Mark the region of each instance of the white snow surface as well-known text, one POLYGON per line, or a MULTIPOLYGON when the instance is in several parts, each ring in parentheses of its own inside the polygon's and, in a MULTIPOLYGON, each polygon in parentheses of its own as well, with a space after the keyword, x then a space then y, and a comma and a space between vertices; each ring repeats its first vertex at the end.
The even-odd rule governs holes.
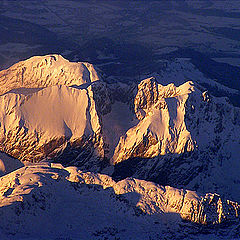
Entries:
POLYGON ((96 114, 95 104, 91 99, 91 94, 89 89, 77 89, 66 86, 57 85, 41 89, 36 92, 29 95, 10 93, 0 96, 0 138, 5 139, 9 137, 8 133, 13 133, 8 141, 14 145, 13 151, 17 151, 17 146, 21 147, 26 140, 27 144, 26 149, 17 157, 23 161, 30 152, 30 150, 38 149, 45 144, 52 140, 64 138, 73 141, 76 139, 80 138, 84 135, 97 134, 100 130, 99 120, 96 114))
MULTIPOLYGON (((200 231, 190 223, 183 223, 181 219, 185 219, 196 222, 217 224, 227 219, 235 220, 240 206, 236 203, 221 200, 218 195, 210 194, 199 196, 196 192, 172 188, 168 186, 164 187, 147 181, 130 178, 117 182, 113 181, 111 177, 101 174, 94 174, 90 172, 83 172, 75 167, 63 168, 61 164, 34 164, 22 168, 0 178, 0 211, 1 217, 0 234, 1 240, 32 239, 147 239, 159 239, 163 236, 169 239, 185 239, 191 234, 192 239, 199 239, 201 235, 200 231), (184 225, 188 226, 188 231, 179 229, 184 225)), ((211 233, 206 236, 211 238, 211 233)))

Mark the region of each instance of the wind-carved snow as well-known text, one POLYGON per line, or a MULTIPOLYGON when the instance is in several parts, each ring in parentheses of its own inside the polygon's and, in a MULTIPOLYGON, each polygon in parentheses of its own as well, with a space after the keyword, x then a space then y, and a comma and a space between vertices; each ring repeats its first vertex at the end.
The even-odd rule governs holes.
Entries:
POLYGON ((0 210, 1 218, 0 235, 2 240, 11 235, 11 239, 19 239, 32 238, 36 239, 51 238, 94 239, 104 238, 111 239, 145 239, 149 237, 156 239, 163 235, 169 239, 183 239, 190 236, 195 240, 201 235, 202 227, 194 226, 189 223, 185 223, 185 227, 190 231, 184 231, 181 226, 183 223, 181 219, 212 226, 221 223, 228 223, 237 224, 240 207, 238 203, 224 200, 215 194, 198 195, 197 192, 173 188, 168 186, 164 187, 147 181, 131 178, 116 182, 109 176, 102 174, 96 174, 89 172, 83 172, 75 167, 64 168, 59 164, 40 164, 24 167, 0 178, 1 185, 0 190, 0 210))
MULTIPOLYGON (((64 136, 68 138, 73 138, 73 139, 86 133, 92 132, 98 129, 91 129, 90 119, 87 119, 87 110, 89 102, 87 90, 77 90, 64 86, 55 86, 44 89, 33 95, 22 104, 19 110, 23 117, 23 121, 26 122, 25 126, 30 130, 38 129, 37 130, 45 133, 48 135, 45 137, 64 136)), ((44 136, 41 137, 44 139, 44 136)))

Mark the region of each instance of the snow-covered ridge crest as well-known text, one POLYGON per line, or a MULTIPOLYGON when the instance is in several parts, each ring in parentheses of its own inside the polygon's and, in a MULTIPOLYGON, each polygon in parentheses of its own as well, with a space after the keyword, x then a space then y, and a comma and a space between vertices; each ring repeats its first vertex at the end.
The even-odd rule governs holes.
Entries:
POLYGON ((39 56, 35 56, 28 59, 15 64, 9 68, 0 72, 0 95, 14 89, 25 88, 31 89, 32 88, 42 88, 50 86, 59 85, 64 85, 68 86, 75 85, 81 85, 85 83, 90 83, 101 79, 92 64, 84 62, 70 62, 64 58, 60 55, 52 54, 54 55, 39 56))
MULTIPOLYGON (((127 226, 125 231, 129 231, 129 223, 139 224, 139 220, 144 225, 153 221, 159 221, 158 231, 162 229, 161 217, 165 214, 176 214, 183 219, 201 224, 208 225, 217 224, 230 221, 238 221, 238 217, 240 210, 239 204, 228 200, 224 200, 215 194, 208 194, 202 196, 193 191, 184 190, 173 188, 168 186, 164 187, 147 181, 130 178, 117 182, 107 175, 88 172, 83 172, 75 167, 70 167, 64 168, 59 164, 41 164, 24 167, 0 178, 1 185, 0 190, 1 207, 0 211, 2 222, 1 226, 5 233, 8 234, 17 231, 22 234, 34 234, 41 229, 41 233, 48 231, 47 229, 53 230, 54 226, 46 220, 50 218, 59 219, 62 227, 56 231, 52 231, 56 234, 61 230, 68 231, 68 234, 79 234, 86 231, 84 221, 80 221, 83 226, 77 229, 78 224, 75 217, 84 219, 88 222, 87 229, 96 230, 96 225, 111 224, 113 219, 121 220, 123 216, 127 226), (92 213, 94 216, 94 221, 93 226, 89 223, 92 213), (108 220, 104 221, 102 216, 108 216, 108 220), (31 228, 27 227, 30 220, 32 223, 31 228), (73 229, 67 229, 70 224, 73 225, 73 229), (69 207, 64 208, 62 204, 69 207)), ((181 222, 180 218, 176 222, 181 222)))
POLYGON ((163 100, 167 98, 171 98, 176 97, 182 95, 186 95, 191 93, 195 91, 193 82, 189 81, 185 83, 178 87, 176 87, 173 83, 169 84, 166 86, 164 86, 160 84, 152 77, 141 81, 139 85, 138 86, 138 91, 136 95, 134 100, 135 112, 137 116, 141 121, 144 117, 141 110, 148 110, 153 106, 158 103, 158 105, 160 104, 161 100, 163 100))

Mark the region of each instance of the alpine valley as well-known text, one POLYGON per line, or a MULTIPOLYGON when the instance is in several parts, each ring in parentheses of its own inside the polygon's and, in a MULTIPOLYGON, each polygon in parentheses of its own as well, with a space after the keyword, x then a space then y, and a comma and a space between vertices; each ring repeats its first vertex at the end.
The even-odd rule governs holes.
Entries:
POLYGON ((240 225, 239 221, 240 203, 240 109, 232 100, 232 96, 238 92, 206 77, 202 72, 186 59, 180 59, 168 63, 167 70, 163 73, 138 81, 125 82, 110 80, 96 67, 86 62, 70 62, 59 55, 36 56, 20 62, 0 72, 0 176, 0 239, 131 239, 240 239, 240 225), (176 74, 180 65, 182 71, 186 75, 176 74), (215 94, 217 89, 223 94, 215 94))

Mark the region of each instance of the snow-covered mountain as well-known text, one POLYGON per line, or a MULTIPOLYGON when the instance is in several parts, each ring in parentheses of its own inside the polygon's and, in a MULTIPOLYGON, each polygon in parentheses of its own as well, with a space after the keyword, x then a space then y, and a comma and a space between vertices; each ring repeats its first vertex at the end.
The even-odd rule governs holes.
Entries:
POLYGON ((113 177, 120 178, 132 176, 178 187, 187 187, 203 192, 219 192, 223 194, 229 194, 235 201, 240 199, 237 189, 240 183, 238 174, 240 149, 239 128, 240 113, 239 108, 234 107, 224 98, 216 98, 211 96, 206 92, 202 92, 201 87, 189 81, 177 87, 173 84, 165 86, 160 84, 153 78, 149 78, 139 83, 130 86, 121 83, 107 84, 101 81, 92 65, 88 75, 96 77, 84 78, 85 65, 90 66, 89 64, 71 63, 65 60, 59 55, 52 56, 34 57, 24 62, 19 63, 8 69, 1 72, 2 95, 0 97, 0 150, 24 162, 36 162, 53 159, 64 164, 81 166, 85 170, 99 171, 107 166, 109 162, 115 166, 113 177), (18 79, 20 69, 25 65, 28 73, 24 75, 22 88, 18 85, 14 85, 11 81, 18 79), (44 76, 51 75, 55 77, 44 78, 36 77, 40 70, 31 67, 40 63, 49 63, 44 65, 44 76), (79 67, 76 76, 71 72, 72 66, 79 67), (65 69, 65 80, 59 75, 60 69, 65 69))
POLYGON ((165 84, 167 75, 163 76, 163 84, 158 76, 157 80, 153 77, 128 85, 120 82, 105 83, 91 64, 85 63, 72 63, 57 55, 38 56, 19 63, 0 73, 0 165, 1 175, 10 173, 0 178, 2 196, 0 214, 4 220, 2 226, 2 239, 10 234, 16 239, 39 235, 39 239, 49 236, 96 239, 115 239, 139 239, 150 234, 153 239, 158 239, 161 234, 166 234, 167 239, 182 239, 192 233, 197 234, 195 239, 205 239, 203 232, 209 232, 208 239, 215 239, 223 233, 228 237, 238 236, 238 220, 240 195, 239 191, 240 183, 239 171, 240 167, 240 109, 234 106, 224 97, 213 97, 199 85, 191 81, 187 81, 178 85, 173 83, 165 84), (184 223, 181 218, 201 225, 184 223), (27 227, 30 223, 34 223, 31 231, 27 227), (12 173, 10 172, 24 165, 26 166, 12 173), (58 216, 59 208, 63 214, 58 216), (211 226, 203 229, 202 225, 211 226))
POLYGON ((101 171, 112 175, 116 180, 129 176, 153 181, 163 185, 169 185, 180 188, 184 187, 201 192, 216 192, 225 195, 236 201, 240 200, 239 188, 240 180, 238 175, 240 150, 240 110, 230 104, 226 98, 219 98, 213 97, 206 92, 198 85, 190 81, 178 86, 171 84, 164 86, 152 78, 145 79, 138 84, 127 85, 122 83, 108 84, 101 80, 93 66, 86 63, 71 63, 57 55, 35 57, 19 63, 8 69, 0 72, 1 77, 0 114, 0 150, 25 163, 45 160, 56 161, 68 166, 72 165, 79 166, 82 170, 101 171), (25 65, 24 74, 19 77, 19 73, 25 65), (65 74, 62 78, 61 72, 65 74))
POLYGON ((117 182, 107 175, 88 172, 83 172, 75 167, 63 167, 59 164, 40 164, 24 167, 0 178, 0 212, 1 218, 0 235, 1 239, 88 239, 161 239, 164 235, 164 239, 221 239, 228 239, 239 236, 238 228, 240 207, 238 203, 223 199, 218 195, 209 193, 204 196, 200 196, 196 192, 158 185, 147 181, 130 178, 117 182))
POLYGON ((113 158, 114 164, 133 157, 150 158, 160 155, 164 155, 167 153, 174 153, 181 154, 185 149, 190 152, 194 148, 190 133, 187 129, 184 120, 186 99, 188 99, 188 95, 192 93, 194 89, 190 81, 178 87, 174 86, 174 84, 170 84, 166 86, 163 86, 157 83, 154 79, 150 78, 142 81, 138 86, 137 93, 134 99, 134 110, 136 117, 140 122, 130 129, 121 137, 114 154, 113 158))
MULTIPOLYGON (((128 103, 115 93, 117 86, 112 89, 102 82, 95 82, 88 86, 73 87, 64 85, 50 86, 55 83, 49 83, 50 87, 25 89, 24 94, 18 92, 14 89, 0 97, 1 103, 1 150, 23 161, 36 162, 43 159, 57 156, 69 145, 79 147, 89 141, 89 145, 94 144, 94 151, 97 150, 95 157, 108 157, 115 164, 132 157, 154 157, 167 152, 176 153, 184 152, 187 143, 187 151, 194 149, 190 134, 186 128, 184 121, 184 106, 189 94, 194 90, 190 82, 176 88, 172 83, 165 87, 157 84, 154 79, 146 79, 133 89, 128 103), (174 112, 178 102, 182 104, 176 116, 174 112), (170 102, 175 98, 177 102, 170 102), (143 146, 145 140, 149 142, 143 146), (170 130, 170 120, 172 125, 170 130)), ((124 85, 122 91, 130 91, 124 85)))
POLYGON ((55 55, 39 56, 35 56, 28 59, 15 64, 6 70, 0 71, 0 81, 1 85, 0 94, 2 94, 14 89, 14 92, 25 93, 24 89, 27 88, 28 89, 27 93, 32 89, 47 87, 57 85, 80 85, 86 83, 90 83, 99 80, 100 78, 93 66, 94 65, 84 62, 80 62, 76 63, 70 62, 59 55, 53 54, 55 55))
POLYGON ((36 162, 55 155, 57 151, 60 151, 70 138, 73 145, 76 141, 80 141, 82 137, 91 135, 98 134, 100 126, 98 117, 96 113, 95 102, 91 100, 91 90, 70 88, 70 87, 57 85, 45 88, 29 95, 10 93, 2 95, 1 97, 1 149, 22 161, 32 161, 36 162))
POLYGON ((138 91, 134 100, 136 116, 140 115, 140 122, 130 129, 121 137, 113 158, 116 164, 114 176, 118 178, 129 176, 133 176, 138 178, 151 180, 163 184, 170 184, 171 186, 180 187, 186 186, 189 188, 204 192, 208 191, 212 192, 216 191, 236 199, 240 198, 238 193, 239 185, 239 171, 240 141, 239 137, 240 125, 240 110, 229 103, 227 98, 217 98, 210 95, 206 92, 202 92, 199 86, 193 86, 191 82, 186 83, 178 87, 170 84, 164 87, 152 79, 148 79, 141 82, 138 86, 138 91))

